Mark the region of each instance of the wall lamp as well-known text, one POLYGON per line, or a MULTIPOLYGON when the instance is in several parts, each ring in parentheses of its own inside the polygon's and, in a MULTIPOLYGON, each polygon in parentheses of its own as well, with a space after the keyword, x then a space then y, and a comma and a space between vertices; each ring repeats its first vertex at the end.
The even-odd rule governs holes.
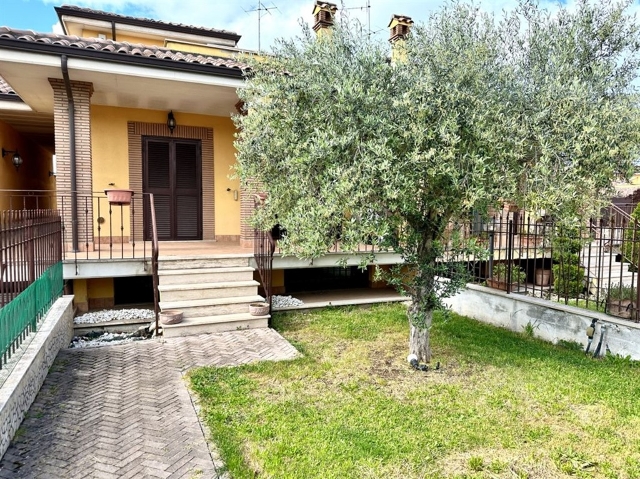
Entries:
POLYGON ((168 112, 167 125, 171 133, 172 134, 177 125, 175 118, 172 111, 168 112))
POLYGON ((3 147, 1 150, 2 156, 3 158, 8 155, 13 153, 12 160, 13 165, 15 166, 16 170, 18 170, 23 161, 22 157, 19 154, 17 150, 5 150, 3 147))

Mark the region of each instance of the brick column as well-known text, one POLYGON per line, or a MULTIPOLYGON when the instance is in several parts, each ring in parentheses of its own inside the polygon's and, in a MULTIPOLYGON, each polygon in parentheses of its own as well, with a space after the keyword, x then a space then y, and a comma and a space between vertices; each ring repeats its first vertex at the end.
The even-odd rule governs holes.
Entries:
POLYGON ((254 228, 249 223, 249 219, 252 215, 255 207, 255 194, 260 191, 259 184, 256 182, 251 182, 247 188, 241 187, 240 193, 241 207, 241 232, 240 243, 242 248, 253 248, 254 240, 254 228))
MULTIPOLYGON (((93 93, 93 83, 71 81, 71 86, 75 109, 76 181, 78 196, 78 245, 81 251, 93 250, 93 202, 91 197, 92 189, 91 119, 91 104, 90 100, 93 93)), ((58 193, 58 207, 63 215, 64 240, 66 248, 71 249, 72 243, 71 188, 71 168, 68 105, 66 89, 64 80, 49 78, 54 95, 55 145, 57 165, 57 176, 56 181, 58 193)))

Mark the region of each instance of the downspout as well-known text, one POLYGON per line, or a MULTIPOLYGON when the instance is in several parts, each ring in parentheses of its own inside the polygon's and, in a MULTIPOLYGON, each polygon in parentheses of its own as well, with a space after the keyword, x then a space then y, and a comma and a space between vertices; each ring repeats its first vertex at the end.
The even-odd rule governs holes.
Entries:
POLYGON ((61 67, 66 89, 68 108, 69 127, 70 157, 71 194, 72 194, 71 202, 72 214, 72 248, 75 253, 79 250, 78 231, 78 221, 77 217, 78 213, 77 194, 76 159, 75 107, 73 97, 68 70, 68 60, 66 55, 61 55, 61 67))

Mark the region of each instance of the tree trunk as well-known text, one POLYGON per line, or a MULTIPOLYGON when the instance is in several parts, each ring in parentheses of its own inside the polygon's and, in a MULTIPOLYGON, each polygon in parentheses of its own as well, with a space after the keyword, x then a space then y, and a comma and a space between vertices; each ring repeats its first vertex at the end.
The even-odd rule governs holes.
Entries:
POLYGON ((408 310, 408 314, 410 326, 410 335, 409 344, 410 354, 415 354, 420 362, 429 363, 431 358, 430 339, 430 331, 432 320, 433 312, 429 310, 425 310, 425 305, 420 305, 421 295, 417 294, 408 310))

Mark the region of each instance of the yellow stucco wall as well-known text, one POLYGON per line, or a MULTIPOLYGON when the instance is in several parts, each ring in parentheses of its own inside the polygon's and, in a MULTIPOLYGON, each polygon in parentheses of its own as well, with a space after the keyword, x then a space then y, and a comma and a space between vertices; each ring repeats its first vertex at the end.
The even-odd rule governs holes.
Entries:
MULTIPOLYGON (((108 183, 114 183, 117 188, 129 188, 128 159, 128 136, 127 125, 128 121, 155 123, 166 123, 167 111, 130 109, 93 105, 91 115, 93 172, 93 191, 102 191, 110 187, 108 183)), ((235 149, 233 145, 235 129, 231 118, 189 114, 174 111, 177 123, 181 125, 212 128, 214 141, 214 195, 215 235, 240 235, 240 201, 234 201, 232 192, 226 192, 227 188, 239 190, 239 181, 229 179, 230 169, 235 162, 235 149)), ((125 235, 129 234, 128 208, 125 207, 125 235)))
MULTIPOLYGON (((169 48, 173 50, 224 57, 230 57, 234 55, 234 52, 228 50, 205 45, 201 45, 171 40, 167 40, 163 37, 151 37, 116 31, 116 40, 119 42, 127 42, 133 44, 138 44, 151 45, 169 48)), ((112 31, 100 31, 92 29, 87 29, 79 30, 74 26, 74 32, 81 32, 81 36, 88 38, 98 38, 98 34, 104 34, 107 39, 112 39, 112 31)), ((167 37, 171 36, 170 32, 167 32, 167 37)))
MULTIPOLYGON (((116 40, 119 42, 127 42, 133 44, 140 44, 162 46, 164 45, 164 38, 159 37, 154 40, 148 37, 133 35, 129 33, 122 33, 116 29, 116 40)), ((104 34, 107 39, 112 39, 112 34, 111 30, 107 31, 100 31, 92 29, 83 29, 81 35, 86 38, 98 38, 98 34, 104 34)))
POLYGON ((89 279, 79 279, 73 280, 73 285, 74 303, 80 313, 84 313, 90 309, 100 309, 112 307, 114 302, 114 282, 113 278, 91 278, 89 279))
MULTIPOLYGON (((0 190, 12 189, 33 191, 38 190, 55 190, 55 178, 48 175, 52 165, 52 155, 48 151, 26 138, 5 122, 0 121, 0 148, 7 150, 18 150, 23 160, 23 164, 17 172, 11 161, 12 154, 0 159, 0 190)), ((10 209, 10 202, 7 194, 0 193, 0 210, 10 209)), ((46 208, 53 206, 48 200, 41 202, 38 206, 46 208)), ((35 201, 25 204, 29 208, 35 208, 35 201)))
POLYGON ((88 308, 87 279, 78 279, 73 281, 74 304, 80 312, 87 312, 88 308))
POLYGON ((102 298, 114 298, 114 283, 113 278, 92 278, 87 281, 87 296, 89 299, 102 298))
POLYGON ((235 52, 227 50, 204 45, 200 45, 182 42, 174 41, 166 41, 166 47, 174 50, 215 56, 224 57, 230 57, 234 56, 235 52))

